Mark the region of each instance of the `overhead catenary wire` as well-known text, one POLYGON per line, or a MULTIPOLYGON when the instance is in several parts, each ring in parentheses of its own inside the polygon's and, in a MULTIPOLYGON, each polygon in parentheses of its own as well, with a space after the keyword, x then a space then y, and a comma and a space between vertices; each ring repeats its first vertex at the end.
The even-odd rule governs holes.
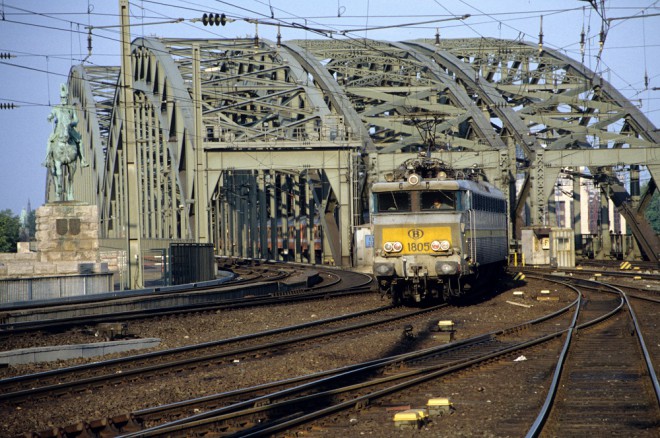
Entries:
MULTIPOLYGON (((148 3, 159 4, 164 6, 181 8, 182 6, 180 4, 176 5, 164 2, 160 2, 148 0, 144 0, 140 3, 148 3)), ((258 13, 260 12, 243 7, 242 8, 243 10, 247 10, 253 13, 259 14, 264 17, 268 17, 269 15, 258 13)), ((230 2, 216 2, 227 6, 236 7, 237 5, 230 2)), ((339 32, 343 32, 333 29, 328 32, 334 33, 339 32)), ((484 12, 483 16, 491 16, 494 14, 485 14, 484 12)), ((194 4, 191 2, 179 2, 181 3, 190 4, 194 4)), ((462 1, 463 4, 470 6, 467 2, 462 1)), ((85 12, 88 16, 90 15, 89 10, 85 12)), ((363 45, 365 44, 364 40, 359 42, 363 45)), ((563 12, 566 10, 556 10, 559 12, 563 12)), ((498 19, 497 22, 501 23, 502 21, 498 19)), ((273 16, 272 12, 269 16, 273 16)), ((193 9, 192 7, 187 9, 193 9)), ((293 13, 291 16, 295 16, 293 13)), ((348 40, 351 40, 350 36, 348 40)), ((67 20, 61 20, 64 21, 69 21, 67 20)), ((278 8, 273 8, 276 10, 278 8)), ((144 16, 146 14, 141 14, 144 16)), ((357 40, 354 41, 357 42, 357 40)))
MULTIPOLYGON (((173 5, 162 2, 160 2, 149 0, 144 0, 143 2, 158 4, 166 6, 172 6, 173 8, 173 5)), ((292 27, 305 29, 305 27, 306 26, 295 23, 292 27)), ((331 29, 327 31, 332 34, 333 33, 342 32, 341 30, 335 29, 331 29)), ((219 2, 226 4, 230 5, 230 3, 228 2, 219 2)), ((412 24, 413 23, 403 23, 407 25, 412 24)), ((312 30, 314 30, 318 31, 320 29, 316 29, 312 28, 312 30)), ((265 13, 260 15, 265 16, 265 13)), ((24 10, 24 9, 19 8, 19 9, 24 10)), ((185 3, 189 3, 191 2, 187 2, 185 3)), ((189 8, 187 9, 191 9, 193 8, 189 8)), ((245 9, 247 8, 242 8, 245 9)), ((44 15, 46 14, 41 14, 44 15)), ((486 15, 488 14, 483 14, 486 15)), ((280 25, 282 24, 281 22, 280 25)), ((345 32, 347 31, 342 31, 345 32)))
MULTIPOLYGON (((518 15, 503 15, 493 14, 492 13, 493 17, 498 18, 498 22, 502 23, 503 22, 510 18, 513 20, 509 21, 507 22, 509 23, 515 23, 517 19, 518 15)), ((365 44, 363 40, 362 42, 362 39, 356 35, 351 35, 346 38, 347 41, 351 41, 355 44, 361 43, 364 47, 365 44)), ((643 48, 650 47, 654 47, 654 45, 649 45, 645 44, 643 45, 631 45, 631 47, 638 47, 636 48, 645 47, 643 48)), ((637 81, 633 81, 632 86, 630 85, 625 85, 623 89, 634 89, 634 87, 633 86, 637 84, 637 81)), ((147 14, 142 14, 142 16, 152 16, 154 20, 158 19, 154 13, 149 13, 149 10, 147 14)), ((370 14, 371 20, 373 23, 371 24, 376 24, 377 18, 376 20, 376 15, 372 14, 370 14)), ((470 23, 472 25, 478 25, 474 28, 481 31, 481 29, 482 28, 478 27, 479 23, 475 23, 475 21, 471 20, 470 23)), ((548 41, 547 44, 552 44, 552 37, 551 32, 550 32, 547 37, 548 41)), ((111 33, 109 33, 103 32, 104 36, 107 35, 108 40, 112 40, 111 33)), ((346 29, 346 26, 341 23, 336 27, 339 29, 346 29)), ((607 45, 607 50, 613 50, 618 48, 616 47, 607 45)), ((593 43, 594 42, 594 38, 597 38, 597 34, 596 36, 592 35, 590 35, 591 41, 589 42, 593 43)), ((51 62, 52 61, 57 58, 56 57, 55 55, 49 54, 51 62)), ((309 18, 310 25, 313 25, 314 17, 306 17, 309 18)), ((475 18, 481 16, 478 14, 473 14, 471 18, 475 18)), ((58 71, 51 69, 50 73, 47 73, 45 74, 49 74, 51 73, 54 74, 58 71)), ((604 63, 600 65, 604 68, 610 68, 604 63)), ((486 24, 489 20, 485 19, 483 20, 476 20, 478 21, 482 21, 486 24)), ((619 23, 615 22, 614 22, 612 26, 612 28, 619 23)), ((283 17, 278 12, 277 16, 281 18, 283 17)), ((571 48, 567 46, 562 48, 563 49, 569 49, 571 48)), ((621 75, 617 75, 617 79, 621 77, 621 75)), ((420 28, 424 27, 423 25, 419 25, 420 28)), ((616 71, 611 74, 616 75, 616 71)), ((403 21, 412 21, 410 20, 400 20, 403 21)), ((464 26, 464 24, 460 24, 459 26, 464 26)), ((202 29, 199 29, 203 31, 207 29, 202 29)), ((147 1, 143 3, 150 3, 147 1)), ((481 15, 482 18, 486 16, 481 15)), ((523 18, 527 20, 528 17, 523 18)), ((189 26, 191 24, 185 23, 189 26)), ((435 30, 435 26, 433 26, 434 31, 435 30)), ((131 5, 135 7, 135 4, 131 5)), ((75 25, 73 31, 75 31, 75 25)), ((635 80, 637 77, 639 76, 635 76, 635 80)), ((577 45, 573 48, 574 50, 577 45)), ((199 25, 198 28, 201 28, 199 25)), ((80 37, 80 34, 77 35, 80 37)), ((575 53, 575 50, 572 52, 575 53)), ((96 58, 91 58, 94 59, 98 59, 96 58)), ((285 31, 285 33, 289 32, 285 31)), ((60 76, 64 76, 66 75, 62 75, 60 76)), ((145 10, 144 7, 143 10, 145 10)), ((609 14, 612 15, 612 13, 609 14)), ((97 55, 96 53, 95 56, 97 55)), ((46 55, 41 55, 44 56, 46 55)))

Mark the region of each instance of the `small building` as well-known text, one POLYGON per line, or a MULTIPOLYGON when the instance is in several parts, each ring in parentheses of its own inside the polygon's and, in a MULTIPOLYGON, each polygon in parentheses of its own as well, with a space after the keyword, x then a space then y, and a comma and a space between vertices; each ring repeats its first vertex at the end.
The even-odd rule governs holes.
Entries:
POLYGON ((525 265, 547 265, 559 268, 569 268, 575 266, 575 244, 574 231, 569 228, 543 227, 527 227, 522 229, 522 251, 525 265))

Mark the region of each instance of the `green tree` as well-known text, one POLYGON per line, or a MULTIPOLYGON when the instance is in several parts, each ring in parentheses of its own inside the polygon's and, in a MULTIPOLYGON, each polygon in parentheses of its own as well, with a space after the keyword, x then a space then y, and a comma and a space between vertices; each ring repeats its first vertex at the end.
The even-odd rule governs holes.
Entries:
POLYGON ((660 233, 660 194, 657 190, 653 195, 652 199, 647 208, 645 212, 646 219, 647 219, 656 233, 660 233))
POLYGON ((20 221, 18 216, 14 215, 11 210, 7 209, 0 212, 0 252, 16 252, 17 248, 16 244, 19 238, 20 221))

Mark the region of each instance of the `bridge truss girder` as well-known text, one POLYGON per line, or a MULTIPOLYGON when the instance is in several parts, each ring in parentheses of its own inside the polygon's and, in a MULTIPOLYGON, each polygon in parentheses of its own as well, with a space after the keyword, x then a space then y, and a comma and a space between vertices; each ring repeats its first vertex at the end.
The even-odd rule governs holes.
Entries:
MULTIPOLYGON (((533 142, 520 139, 517 147, 519 162, 521 152, 531 167, 519 166, 528 182, 531 178, 535 183, 528 199, 518 198, 518 205, 527 201, 532 208, 532 224, 555 224, 554 195, 556 183, 552 171, 549 178, 545 177, 546 168, 554 167, 554 163, 536 156, 546 150, 570 149, 576 152, 572 168, 578 163, 584 163, 594 175, 604 172, 614 175, 618 169, 635 174, 640 155, 649 160, 643 163, 653 179, 657 160, 655 155, 632 153, 627 161, 610 162, 600 167, 593 166, 580 152, 586 150, 627 149, 633 151, 643 148, 657 149, 660 137, 651 122, 633 105, 607 82, 581 64, 554 50, 539 50, 537 44, 491 39, 443 40, 436 49, 438 53, 448 52, 470 65, 475 74, 476 81, 491 83, 526 126, 529 134, 535 138, 533 142)), ((651 260, 660 261, 660 241, 644 217, 639 197, 631 197, 623 185, 618 182, 603 189, 613 202, 618 211, 627 221, 638 244, 651 260)), ((639 193, 639 180, 633 177, 631 191, 639 193)), ((483 91, 478 93, 481 106, 489 107, 483 91)), ((497 104, 489 108, 493 118, 506 122, 495 113, 497 104)), ((430 40, 418 44, 429 49, 430 40)), ((649 184, 650 192, 654 191, 655 183, 649 184)))
MULTIPOLYGON (((137 156, 140 231, 142 239, 215 241, 218 254, 350 264, 353 228, 368 221, 368 183, 423 149, 457 167, 477 166, 509 196, 513 238, 524 224, 545 225, 556 223, 554 203, 557 178, 565 168, 587 163, 592 173, 647 169, 653 179, 660 168, 657 152, 660 140, 649 120, 607 83, 583 66, 561 54, 516 41, 488 39, 441 40, 438 46, 427 40, 396 43, 373 41, 288 41, 279 47, 271 41, 251 39, 195 40, 137 38, 130 47, 137 156), (273 242, 279 239, 280 251, 274 251, 273 242)), ((80 103, 83 135, 95 160, 83 185, 94 189, 89 201, 99 204, 104 237, 122 240, 128 216, 125 199, 122 124, 126 117, 117 90, 123 86, 116 69, 73 68, 70 81, 73 100, 80 103), (113 74, 118 88, 111 88, 113 74)), ((631 187, 632 197, 618 187, 605 190, 619 201, 621 213, 639 219, 650 195, 640 199, 638 187, 631 187)), ((637 238, 651 242, 642 251, 654 253, 656 237, 634 229, 637 238)))
POLYGON ((229 256, 254 257, 266 259, 315 263, 326 263, 349 266, 351 262, 353 211, 351 184, 347 184, 347 179, 353 177, 355 172, 354 160, 356 148, 350 146, 336 148, 296 150, 258 151, 207 149, 212 160, 224 160, 232 164, 227 168, 209 168, 208 176, 212 190, 213 216, 211 222, 212 234, 220 253, 229 256))
MULTIPOLYGON (((256 47, 253 40, 162 40, 136 39, 132 53, 136 140, 144 154, 140 159, 140 225, 143 238, 193 239, 199 242, 220 235, 215 228, 219 218, 229 218, 236 214, 213 209, 237 207, 235 203, 218 203, 228 195, 224 184, 234 184, 237 178, 244 182, 246 169, 237 168, 232 152, 239 149, 242 155, 254 146, 256 155, 263 149, 288 151, 288 159, 269 169, 267 174, 276 180, 281 175, 299 174, 301 168, 306 168, 304 179, 327 187, 323 190, 312 190, 315 211, 319 213, 324 238, 322 259, 345 264, 349 262, 351 210, 346 171, 333 168, 328 158, 318 164, 318 168, 310 167, 316 160, 312 158, 296 159, 307 155, 326 156, 317 152, 319 148, 358 150, 362 142, 352 140, 352 129, 361 126, 346 124, 344 115, 332 100, 325 101, 322 85, 329 87, 326 79, 309 79, 315 72, 309 72, 297 61, 300 57, 274 48, 274 44, 262 41, 256 47), (179 225, 170 235, 160 236, 158 218, 168 217, 168 212, 179 225), (159 211, 158 195, 169 200, 167 205, 176 207, 159 211), (220 178, 212 172, 215 168, 223 168, 220 178), (159 180, 161 174, 171 178, 159 180)), ((220 245, 219 251, 246 256, 250 246, 234 247, 242 239, 234 238, 231 245, 220 245)), ((233 227, 253 226, 254 221, 227 221, 233 227)), ((113 189, 121 191, 122 178, 120 174, 113 189)), ((258 213, 268 220, 266 212, 277 217, 271 208, 258 213)), ((245 231, 233 230, 232 235, 241 236, 245 231)), ((262 167, 256 162, 250 169, 256 171, 262 167)), ((300 217, 291 221, 304 222, 300 217)))

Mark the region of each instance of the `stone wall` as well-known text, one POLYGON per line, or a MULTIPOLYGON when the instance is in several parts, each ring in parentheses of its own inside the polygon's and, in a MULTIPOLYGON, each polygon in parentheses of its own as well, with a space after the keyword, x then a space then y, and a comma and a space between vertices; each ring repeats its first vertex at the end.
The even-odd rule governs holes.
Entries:
POLYGON ((75 201, 49 203, 37 209, 36 214, 37 230, 36 234, 37 244, 37 252, 9 254, 0 254, 0 278, 21 278, 47 276, 91 274, 108 272, 107 263, 101 263, 99 252, 99 230, 98 211, 97 206, 75 201))

